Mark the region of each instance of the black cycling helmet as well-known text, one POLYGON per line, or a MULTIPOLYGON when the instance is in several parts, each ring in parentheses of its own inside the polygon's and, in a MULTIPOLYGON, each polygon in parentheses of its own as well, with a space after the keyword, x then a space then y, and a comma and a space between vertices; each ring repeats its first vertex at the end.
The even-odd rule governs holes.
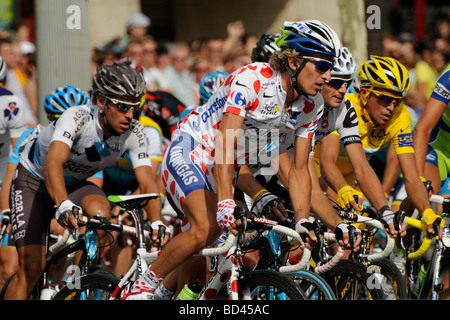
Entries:
POLYGON ((269 62, 270 58, 275 51, 279 51, 281 49, 275 44, 275 40, 277 36, 265 34, 263 34, 260 39, 257 43, 255 48, 252 50, 252 54, 251 56, 252 62, 269 62))
MULTIPOLYGON (((140 115, 141 108, 143 104, 146 85, 142 72, 138 71, 130 65, 130 61, 126 60, 118 63, 116 62, 112 65, 102 65, 97 68, 97 72, 93 79, 92 96, 92 101, 96 104, 99 93, 108 99, 123 100, 129 101, 140 102, 139 109, 138 107, 134 113, 134 117, 138 111, 140 115)), ((107 130, 112 134, 117 136, 119 133, 115 131, 107 121, 104 108, 101 108, 100 113, 103 119, 104 124, 107 130)))
POLYGON ((121 63, 116 62, 112 65, 102 65, 97 68, 97 72, 94 76, 93 81, 92 93, 93 95, 92 99, 96 104, 98 95, 101 94, 107 98, 111 98, 121 100, 125 100, 140 101, 145 93, 146 84, 142 73, 131 66, 129 62, 126 61, 121 63))

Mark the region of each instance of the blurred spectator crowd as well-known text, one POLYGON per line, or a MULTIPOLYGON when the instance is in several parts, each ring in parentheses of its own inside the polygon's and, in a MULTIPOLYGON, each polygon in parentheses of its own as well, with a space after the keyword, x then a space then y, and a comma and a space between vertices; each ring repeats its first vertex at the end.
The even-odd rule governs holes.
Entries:
MULTIPOLYGON (((147 84, 148 91, 166 91, 171 93, 187 106, 199 103, 199 83, 204 75, 217 69, 230 73, 244 65, 251 63, 251 53, 261 35, 247 34, 243 21, 234 21, 227 24, 225 37, 199 37, 191 41, 163 41, 156 39, 148 32, 152 20, 141 12, 130 16, 126 23, 126 31, 123 37, 112 39, 107 43, 97 45, 92 50, 91 71, 93 76, 98 65, 109 64, 124 58, 130 58, 135 65, 142 68, 147 84)), ((383 41, 383 55, 394 57, 408 67, 413 81, 406 102, 420 113, 432 91, 439 74, 449 62, 450 52, 450 15, 442 15, 428 32, 424 41, 417 43, 412 34, 385 35, 383 41)), ((37 123, 38 109, 42 104, 37 101, 36 45, 30 42, 29 31, 24 24, 15 30, 0 29, 0 56, 5 60, 8 69, 7 86, 26 102, 27 117, 30 127, 37 123)))

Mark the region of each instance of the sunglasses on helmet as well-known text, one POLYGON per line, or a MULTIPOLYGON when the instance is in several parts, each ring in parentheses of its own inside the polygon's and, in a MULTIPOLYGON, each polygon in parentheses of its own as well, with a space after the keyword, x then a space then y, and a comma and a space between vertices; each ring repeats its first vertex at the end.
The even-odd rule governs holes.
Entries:
POLYGON ((386 107, 392 104, 393 103, 395 103, 395 106, 399 105, 401 103, 402 99, 402 97, 400 97, 388 94, 387 93, 378 91, 372 89, 368 91, 376 95, 377 97, 378 102, 382 105, 386 107))
MULTIPOLYGON (((128 102, 112 98, 107 98, 107 100, 108 100, 113 103, 114 106, 118 108, 121 112, 126 112, 130 110, 134 110, 133 111, 137 110, 142 102, 141 101, 135 102, 128 102)), ((106 101, 105 103, 106 105, 108 101, 106 101)))
POLYGON ((303 56, 303 58, 308 60, 309 61, 315 63, 315 65, 316 69, 322 73, 324 73, 333 68, 334 67, 334 63, 327 60, 315 57, 305 56, 303 56))
POLYGON ((333 78, 329 81, 326 81, 326 84, 336 89, 339 89, 345 85, 347 89, 348 88, 349 88, 353 81, 353 79, 347 79, 333 78))

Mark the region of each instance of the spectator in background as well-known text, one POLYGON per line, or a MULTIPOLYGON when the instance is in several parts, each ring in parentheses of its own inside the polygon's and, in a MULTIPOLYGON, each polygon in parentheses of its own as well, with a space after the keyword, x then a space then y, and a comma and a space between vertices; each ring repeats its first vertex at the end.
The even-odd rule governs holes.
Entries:
POLYGON ((244 44, 243 39, 245 32, 245 27, 242 21, 238 20, 238 21, 228 23, 227 28, 227 36, 223 42, 223 54, 224 60, 230 56, 239 54, 244 52, 244 44))
POLYGON ((111 65, 117 60, 115 55, 111 48, 109 46, 103 45, 99 45, 94 48, 92 52, 91 65, 91 74, 92 78, 96 73, 97 71, 97 67, 101 65, 111 65))
POLYGON ((238 53, 236 54, 227 56, 225 60, 224 61, 224 67, 223 71, 224 71, 230 74, 232 73, 239 68, 245 65, 252 63, 251 56, 245 53, 238 53))
POLYGON ((185 105, 190 105, 198 103, 199 99, 196 91, 195 90, 195 82, 193 74, 190 71, 186 62, 190 54, 190 47, 186 42, 182 41, 171 43, 168 53, 170 58, 170 63, 164 70, 164 75, 169 85, 169 87, 174 96, 180 100, 185 105))
POLYGON ((420 44, 417 49, 418 55, 419 53, 419 58, 416 64, 416 87, 419 93, 422 100, 422 109, 433 91, 440 72, 435 68, 440 66, 437 60, 438 56, 436 56, 435 51, 435 47, 432 40, 428 39, 420 44))
POLYGON ((163 74, 163 70, 159 68, 159 61, 158 44, 152 36, 148 35, 142 41, 143 50, 142 61, 143 72, 147 87, 147 91, 170 91, 169 86, 163 74))
POLYGON ((24 110, 24 113, 28 127, 34 127, 38 124, 37 118, 32 109, 23 90, 23 88, 17 75, 16 72, 20 65, 20 60, 22 55, 22 51, 20 46, 18 42, 11 40, 4 40, 0 48, 0 55, 5 61, 7 70, 6 85, 10 91, 17 95, 21 99, 24 110))
POLYGON ((37 84, 38 78, 36 60, 36 54, 32 53, 27 56, 27 61, 26 68, 27 76, 28 74, 27 80, 24 84, 23 89, 25 95, 35 116, 38 117, 38 111, 39 107, 38 100, 38 88, 37 84))
POLYGON ((124 51, 129 41, 133 39, 140 39, 144 38, 147 33, 149 26, 150 28, 151 21, 149 17, 142 13, 136 13, 129 16, 126 22, 126 34, 121 40, 119 44, 120 48, 124 51))
MULTIPOLYGON (((211 70, 223 69, 224 61, 224 40, 220 38, 213 37, 205 41, 204 46, 205 49, 201 52, 201 55, 210 59, 211 70)), ((201 76, 198 82, 201 80, 201 76)))
POLYGON ((208 73, 213 70, 212 66, 214 65, 211 61, 211 60, 206 57, 200 56, 195 59, 192 66, 192 71, 194 75, 195 82, 194 86, 197 93, 198 99, 200 99, 200 97, 198 93, 200 89, 200 83, 203 77, 208 73))
POLYGON ((250 57, 251 57, 253 50, 257 45, 257 43, 259 39, 256 35, 252 34, 245 34, 243 38, 244 46, 244 52, 250 57))
POLYGON ((410 89, 407 93, 403 101, 406 105, 417 111, 421 112, 424 107, 424 102, 422 96, 417 88, 416 74, 416 70, 417 56, 414 43, 415 39, 413 35, 409 33, 405 32, 400 34, 395 41, 397 44, 394 57, 405 66, 408 70, 410 75, 411 85, 410 89))
POLYGON ((131 39, 127 44, 125 48, 121 57, 122 59, 127 58, 129 59, 137 66, 142 64, 144 47, 143 49, 142 39, 131 39))

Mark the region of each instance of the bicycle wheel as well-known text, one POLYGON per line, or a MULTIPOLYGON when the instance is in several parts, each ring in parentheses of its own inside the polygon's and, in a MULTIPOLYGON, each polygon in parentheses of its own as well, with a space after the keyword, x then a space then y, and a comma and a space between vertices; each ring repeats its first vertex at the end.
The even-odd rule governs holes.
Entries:
POLYGON ((406 284, 403 276, 397 266, 391 261, 387 259, 381 259, 383 260, 372 262, 368 262, 367 268, 367 272, 369 275, 373 274, 377 276, 379 282, 384 293, 386 300, 408 300, 408 294, 406 288, 406 284))
POLYGON ((115 289, 117 284, 117 278, 113 272, 107 269, 97 269, 97 270, 77 278, 71 283, 62 288, 53 298, 53 300, 108 300, 115 289))
POLYGON ((238 280, 239 299, 264 300, 306 300, 306 295, 293 279, 290 278, 285 275, 275 271, 269 270, 255 270, 244 274, 242 278, 238 280))
POLYGON ((322 277, 311 271, 307 270, 302 270, 292 273, 288 273, 287 276, 294 280, 306 294, 306 300, 337 300, 336 296, 333 291, 331 287, 322 277))
POLYGON ((348 260, 341 260, 334 268, 322 275, 325 280, 326 280, 333 290, 338 300, 386 300, 383 291, 377 282, 377 278, 369 278, 366 267, 360 263, 348 260))

